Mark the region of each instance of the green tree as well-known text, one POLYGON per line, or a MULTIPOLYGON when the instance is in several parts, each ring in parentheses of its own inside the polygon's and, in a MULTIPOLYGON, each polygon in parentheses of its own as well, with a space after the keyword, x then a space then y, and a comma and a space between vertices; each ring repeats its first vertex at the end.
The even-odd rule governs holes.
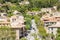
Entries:
POLYGON ((34 40, 39 40, 39 38, 37 38, 37 35, 39 34, 32 33, 34 34, 30 34, 34 37, 34 40))
POLYGON ((25 22, 26 26, 26 29, 29 30, 31 26, 31 21, 32 17, 29 15, 25 15, 25 20, 26 24, 25 22))
POLYGON ((31 5, 31 6, 36 7, 50 7, 55 5, 59 0, 43 0, 45 1, 41 0, 29 0, 31 5))
POLYGON ((56 38, 55 40, 60 40, 60 28, 58 28, 56 38))
POLYGON ((39 33, 38 34, 43 38, 41 39, 46 39, 47 35, 46 30, 45 30, 43 21, 40 20, 41 16, 35 15, 34 18, 37 25, 38 31, 39 33))
POLYGON ((60 11, 60 2, 58 2, 57 4, 56 2, 57 10, 60 11))
POLYGON ((0 3, 5 3, 4 0, 0 0, 0 3))
POLYGON ((34 16, 35 22, 38 26, 40 23, 39 24, 40 18, 38 15, 34 15, 33 18, 34 16))
POLYGON ((27 39, 23 37, 24 38, 19 39, 22 40, 27 40, 27 39))
POLYGON ((0 31, 0 40, 15 40, 16 36, 15 34, 15 30, 13 30, 6 26, 1 26, 0 31))
POLYGON ((44 30, 44 25, 42 21, 41 20, 39 27, 38 25, 39 35, 43 37, 41 38, 46 38, 46 34, 47 35, 45 28, 44 30))

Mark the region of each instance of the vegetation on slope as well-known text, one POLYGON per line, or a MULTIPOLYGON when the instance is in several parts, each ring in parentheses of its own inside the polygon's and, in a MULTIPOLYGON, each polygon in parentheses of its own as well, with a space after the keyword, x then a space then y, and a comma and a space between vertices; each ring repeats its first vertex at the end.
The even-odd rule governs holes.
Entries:
POLYGON ((60 28, 58 28, 56 38, 56 40, 60 40, 60 28))
POLYGON ((43 26, 43 23, 40 19, 42 15, 43 14, 35 15, 33 16, 35 17, 28 15, 26 15, 26 12, 29 11, 40 11, 41 8, 45 8, 50 7, 57 5, 59 11, 60 9, 60 1, 58 0, 27 0, 31 3, 27 5, 22 5, 18 4, 23 0, 0 0, 0 4, 1 2, 2 6, 0 6, 0 12, 6 12, 10 18, 13 14, 12 15, 13 11, 17 10, 22 13, 25 18, 26 22, 25 25, 26 23, 26 29, 30 29, 32 17, 34 18, 37 25, 38 31, 39 29, 39 34, 42 35, 42 39, 44 37, 45 39, 46 35, 46 32, 43 26), (10 2, 10 3, 9 4, 9 2, 10 2))
POLYGON ((15 40, 16 36, 16 32, 13 30, 5 26, 2 26, 0 29, 0 40, 15 40))

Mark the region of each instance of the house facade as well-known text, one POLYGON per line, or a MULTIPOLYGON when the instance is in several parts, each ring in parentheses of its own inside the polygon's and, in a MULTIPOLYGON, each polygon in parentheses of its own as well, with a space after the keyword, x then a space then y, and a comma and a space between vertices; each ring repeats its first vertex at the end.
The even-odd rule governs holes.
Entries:
POLYGON ((21 15, 14 15, 10 17, 6 17, 8 16, 4 13, 1 13, 0 18, 0 27, 6 26, 12 29, 16 30, 16 40, 19 40, 20 34, 21 29, 20 31, 21 27, 22 29, 23 30, 25 26, 24 23, 25 21, 23 16, 21 15))
MULTIPOLYGON (((60 28, 60 12, 56 11, 56 12, 51 13, 53 14, 48 13, 50 14, 46 13, 46 14, 42 16, 41 20, 43 20, 44 24, 44 28, 45 28, 47 33, 52 34, 55 36, 56 39, 57 29, 60 28)), ((52 38, 51 40, 53 40, 52 38)))

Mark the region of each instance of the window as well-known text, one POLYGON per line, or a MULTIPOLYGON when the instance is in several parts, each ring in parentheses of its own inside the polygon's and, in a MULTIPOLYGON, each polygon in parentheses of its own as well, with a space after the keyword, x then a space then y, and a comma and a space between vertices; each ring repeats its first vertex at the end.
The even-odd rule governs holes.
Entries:
POLYGON ((50 22, 53 24, 54 24, 54 22, 50 22))
POLYGON ((53 30, 53 28, 50 29, 53 30))
POLYGON ((19 14, 21 13, 16 13, 19 14))
POLYGON ((26 24, 26 22, 23 23, 26 24))
POLYGON ((53 37, 50 38, 53 39, 53 37))
POLYGON ((47 28, 49 25, 46 25, 47 28))
POLYGON ((12 19, 13 22, 17 20, 16 19, 12 19))
POLYGON ((7 14, 2 14, 5 16, 7 16, 7 14))
POLYGON ((52 32, 51 32, 53 35, 53 28, 51 28, 52 32))

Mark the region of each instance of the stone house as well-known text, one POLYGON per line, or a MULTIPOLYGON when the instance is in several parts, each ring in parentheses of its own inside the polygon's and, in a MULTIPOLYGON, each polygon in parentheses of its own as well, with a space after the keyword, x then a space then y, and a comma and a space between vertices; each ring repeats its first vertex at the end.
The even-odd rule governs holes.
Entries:
POLYGON ((0 16, 0 27, 4 26, 8 26, 8 27, 13 29, 16 30, 16 40, 20 40, 19 39, 21 33, 19 32, 22 31, 23 31, 25 26, 24 23, 25 21, 23 16, 21 15, 14 15, 10 17, 7 17, 5 13, 2 13, 0 16), (21 29, 22 27, 22 30, 21 29))

